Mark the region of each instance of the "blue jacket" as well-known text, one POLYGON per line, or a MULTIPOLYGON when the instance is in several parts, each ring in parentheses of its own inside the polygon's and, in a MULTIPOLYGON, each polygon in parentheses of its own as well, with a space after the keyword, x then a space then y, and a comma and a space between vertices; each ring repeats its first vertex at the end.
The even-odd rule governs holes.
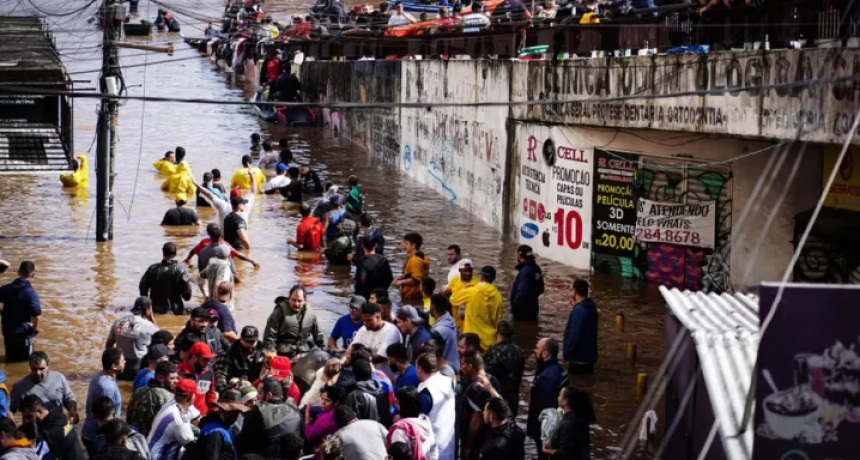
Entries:
POLYGON ((458 339, 456 325, 454 320, 450 313, 447 313, 436 320, 432 327, 444 340, 444 346, 443 357, 454 370, 457 373, 459 373, 460 367, 460 362, 458 348, 458 339))
POLYGON ((2 332, 4 336, 29 336, 33 333, 25 323, 32 322, 33 317, 41 316, 40 300, 38 295, 32 287, 30 281, 18 278, 9 284, 0 287, 0 301, 3 305, 2 326, 2 332))
POLYGON ((598 314, 596 305, 590 297, 576 304, 570 314, 564 333, 563 356, 566 361, 573 363, 596 363, 598 352, 598 314))
POLYGON ((541 269, 534 260, 527 260, 527 261, 514 267, 518 272, 513 283, 510 301, 511 299, 512 312, 515 320, 529 321, 533 321, 537 320, 539 311, 539 296, 543 294, 545 287, 543 275, 541 269))
POLYGON ((539 365, 533 383, 531 391, 526 432, 529 437, 540 437, 540 425, 539 415, 544 409, 557 407, 557 400, 560 389, 568 374, 560 364, 557 358, 551 358, 551 359, 539 365))

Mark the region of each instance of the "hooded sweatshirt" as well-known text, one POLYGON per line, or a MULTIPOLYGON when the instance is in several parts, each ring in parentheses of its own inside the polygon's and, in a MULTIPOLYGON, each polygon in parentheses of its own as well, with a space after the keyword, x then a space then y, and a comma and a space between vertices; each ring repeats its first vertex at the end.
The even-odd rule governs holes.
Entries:
POLYGON ((500 426, 490 429, 483 445, 480 449, 480 458, 484 459, 503 460, 518 460, 525 457, 524 452, 525 433, 513 422, 510 421, 500 426))
POLYGON ((444 340, 444 347, 443 356, 450 366, 458 373, 460 365, 459 360, 457 328, 454 319, 449 312, 436 320, 432 327, 444 340))
POLYGON ((389 262, 384 256, 373 253, 363 258, 356 271, 356 278, 355 293, 362 296, 367 299, 373 290, 379 288, 388 289, 393 281, 393 274, 389 262))
POLYGON ((413 460, 421 460, 434 459, 438 457, 438 453, 435 438, 430 420, 426 415, 422 414, 419 417, 402 419, 392 425, 388 433, 387 442, 389 446, 395 442, 402 442, 409 446, 413 454, 413 460))
POLYGON ((496 326, 504 313, 503 299, 501 294, 495 286, 486 282, 481 282, 477 285, 468 289, 473 291, 472 297, 466 308, 463 332, 468 333, 476 333, 480 338, 482 350, 488 350, 495 342, 496 326))
POLYGON ((387 427, 391 425, 390 406, 387 395, 383 391, 381 384, 373 380, 357 382, 355 389, 347 397, 344 404, 349 406, 356 412, 358 419, 369 420, 373 420, 381 423, 387 427))
POLYGON ((60 460, 82 460, 85 458, 77 433, 70 424, 66 415, 60 410, 50 410, 44 419, 37 424, 43 438, 47 442, 50 449, 60 460))
POLYGON ((20 439, 14 441, 8 446, 0 450, 0 460, 38 460, 39 457, 35 450, 31 445, 30 441, 24 439, 20 439))

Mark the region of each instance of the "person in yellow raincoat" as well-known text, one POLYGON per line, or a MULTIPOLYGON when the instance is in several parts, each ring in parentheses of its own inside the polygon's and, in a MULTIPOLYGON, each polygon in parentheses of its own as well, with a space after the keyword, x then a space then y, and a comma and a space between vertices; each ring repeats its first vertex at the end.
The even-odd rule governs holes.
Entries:
POLYGON ((502 317, 504 313, 503 297, 496 287, 492 284, 496 277, 496 272, 493 266, 484 266, 478 274, 479 281, 477 285, 464 289, 471 292, 471 298, 466 310, 463 333, 476 333, 480 338, 482 351, 486 351, 496 343, 496 327, 498 322, 502 317))
POLYGON ((464 259, 458 263, 460 275, 449 282, 448 286, 444 292, 448 295, 454 308, 452 312, 458 330, 462 332, 466 306, 471 298, 471 291, 467 292, 467 288, 477 285, 479 281, 473 275, 473 262, 469 259, 464 259))
POLYGON ((173 175, 176 172, 175 155, 173 151, 167 151, 162 159, 153 163, 154 168, 158 171, 158 175, 169 176, 173 175))
POLYGON ((161 186, 162 191, 172 194, 184 193, 190 196, 196 196, 196 190, 191 177, 191 171, 190 167, 185 161, 176 166, 176 172, 169 177, 161 186))
POLYGON ((64 187, 82 187, 86 189, 88 185, 88 161, 86 155, 82 154, 72 161, 71 165, 74 172, 67 174, 61 174, 60 179, 64 187))
POLYGON ((244 155, 242 158, 242 169, 237 170, 231 178, 231 188, 235 188, 243 190, 249 190, 251 187, 251 181, 248 172, 249 166, 254 175, 254 179, 258 186, 258 191, 262 191, 261 183, 262 184, 266 182, 266 177, 260 169, 252 166, 253 161, 250 155, 244 155))

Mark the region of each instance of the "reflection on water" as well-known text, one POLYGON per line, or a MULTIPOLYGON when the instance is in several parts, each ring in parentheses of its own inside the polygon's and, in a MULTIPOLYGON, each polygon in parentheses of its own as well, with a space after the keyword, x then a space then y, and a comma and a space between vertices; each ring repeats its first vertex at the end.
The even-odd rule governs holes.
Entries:
MULTIPOLYGON (((499 233, 398 171, 386 170, 346 139, 337 139, 327 130, 287 130, 263 126, 247 107, 128 101, 120 110, 116 174, 115 241, 99 245, 94 242, 95 171, 91 169, 89 190, 63 189, 54 175, 0 176, 0 212, 4 224, 0 229, 0 255, 15 264, 29 258, 38 265, 34 284, 41 297, 44 314, 37 347, 52 356, 52 368, 66 374, 82 401, 90 375, 98 371, 100 355, 110 322, 138 296, 138 282, 148 265, 160 261, 163 242, 176 242, 182 259, 203 235, 206 226, 167 230, 158 225, 163 215, 174 204, 159 188, 162 180, 150 165, 176 146, 185 146, 192 169, 199 180, 203 172, 218 167, 227 182, 248 149, 250 133, 264 129, 273 140, 289 137, 300 161, 319 171, 323 179, 344 185, 351 173, 361 177, 368 210, 387 237, 386 252, 395 270, 403 264, 399 237, 414 230, 425 237, 424 251, 432 261, 431 276, 439 280, 449 272, 444 255, 446 246, 456 242, 476 264, 497 267, 497 284, 506 296, 514 274, 516 244, 502 239, 499 233)), ((594 295, 600 308, 600 360, 592 390, 602 431, 595 432, 596 456, 606 456, 605 446, 615 443, 638 402, 635 396, 636 373, 656 370, 663 353, 662 304, 656 291, 629 280, 594 277, 594 295), (636 369, 625 362, 628 342, 639 344, 639 363, 636 369), (623 311, 629 321, 625 334, 615 332, 615 315, 623 311)), ((348 267, 328 266, 319 255, 298 254, 284 243, 299 222, 296 209, 275 198, 265 197, 256 201, 250 220, 251 256, 261 264, 260 270, 241 262, 236 265, 242 280, 236 291, 236 324, 263 326, 276 298, 297 282, 308 286, 323 329, 330 330, 339 315, 344 314, 353 284, 348 267)), ((240 100, 241 90, 228 86, 228 78, 202 58, 125 70, 124 75, 131 95, 240 100)), ((539 324, 517 324, 515 339, 529 355, 527 382, 535 367, 531 352, 538 337, 561 338, 571 306, 573 279, 586 274, 540 259, 548 280, 539 324)), ((55 29, 70 72, 89 71, 99 66, 98 55, 99 31, 79 32, 87 27, 84 18, 63 27, 76 29, 73 35, 55 29)), ((96 100, 75 100, 76 153, 88 152, 93 141, 96 100)), ((212 17, 220 15, 220 2, 213 0, 180 2, 212 17)), ((157 54, 146 59, 140 50, 122 50, 122 65, 167 59, 157 54)), ((156 36, 154 42, 176 41, 177 58, 195 55, 178 37, 156 36)), ((177 332, 186 319, 162 315, 158 325, 177 332)), ((13 383, 28 370, 25 363, 3 366, 13 383)), ((304 11, 303 3, 267 4, 282 13, 304 11)), ((197 209, 204 223, 214 222, 216 213, 209 208, 197 209)), ((96 81, 97 73, 74 74, 75 79, 96 81)), ((13 273, 0 274, 0 283, 9 283, 13 273)), ((196 294, 191 307, 203 300, 196 294)))

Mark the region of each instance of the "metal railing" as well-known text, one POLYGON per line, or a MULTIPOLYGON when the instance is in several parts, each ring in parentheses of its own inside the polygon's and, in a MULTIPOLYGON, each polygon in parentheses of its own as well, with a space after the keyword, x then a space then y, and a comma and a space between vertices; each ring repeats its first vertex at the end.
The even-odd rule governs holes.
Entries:
POLYGON ((270 55, 276 49, 295 51, 320 59, 358 59, 363 57, 384 58, 394 56, 419 55, 430 57, 451 54, 474 56, 495 55, 502 57, 515 56, 521 46, 548 45, 551 54, 566 53, 584 56, 596 51, 611 52, 622 50, 655 49, 660 52, 676 47, 705 45, 714 50, 754 47, 785 48, 796 46, 814 46, 822 41, 844 41, 860 33, 860 3, 847 0, 768 0, 763 5, 713 9, 700 14, 695 3, 636 10, 625 16, 601 19, 601 24, 579 24, 580 17, 542 20, 473 33, 454 32, 388 37, 377 31, 355 31, 316 40, 295 40, 264 43, 263 47, 270 55))

